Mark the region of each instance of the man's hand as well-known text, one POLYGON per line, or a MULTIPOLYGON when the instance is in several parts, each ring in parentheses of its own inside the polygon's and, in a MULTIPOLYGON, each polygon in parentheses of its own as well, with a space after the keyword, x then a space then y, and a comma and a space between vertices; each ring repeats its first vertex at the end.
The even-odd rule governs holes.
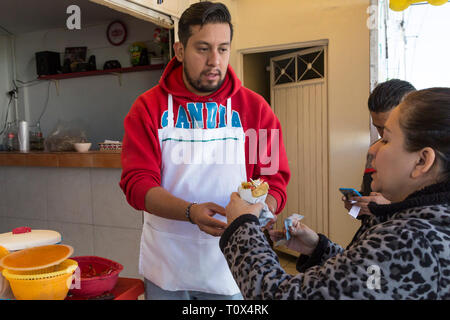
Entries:
POLYGON ((261 229, 269 231, 273 229, 274 225, 275 224, 277 220, 277 216, 275 214, 274 218, 273 218, 261 229))
POLYGON ((267 194, 266 199, 265 201, 267 205, 269 210, 275 215, 276 211, 278 207, 277 200, 271 194, 267 194))
POLYGON ((370 192, 370 196, 358 197, 351 197, 350 200, 352 201, 356 201, 356 203, 351 204, 361 208, 359 215, 371 215, 371 213, 368 207, 369 202, 374 202, 378 204, 390 204, 391 202, 382 196, 381 193, 374 192, 370 192))
POLYGON ((195 204, 191 206, 190 211, 190 216, 192 221, 204 232, 209 234, 213 236, 221 236, 228 224, 220 220, 213 218, 214 214, 219 214, 225 217, 225 209, 217 204, 210 202, 207 203, 195 204))
POLYGON ((232 223, 235 219, 242 215, 247 214, 252 214, 259 218, 260 213, 263 208, 263 204, 259 203, 251 204, 244 200, 240 198, 239 194, 237 192, 233 192, 230 197, 230 201, 228 205, 227 205, 225 209, 228 225, 232 223))

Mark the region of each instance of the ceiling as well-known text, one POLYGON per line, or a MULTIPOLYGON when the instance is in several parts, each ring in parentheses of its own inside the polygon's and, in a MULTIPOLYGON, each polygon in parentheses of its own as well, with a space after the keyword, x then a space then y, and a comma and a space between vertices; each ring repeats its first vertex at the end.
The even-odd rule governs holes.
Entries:
POLYGON ((104 6, 93 3, 88 0, 0 0, 0 35, 11 33, 15 35, 41 30, 57 28, 66 28, 66 21, 70 15, 66 13, 67 7, 71 5, 79 5, 81 13, 81 28, 85 25, 90 25, 111 20, 125 18, 130 18, 131 16, 125 14, 111 9, 104 6))

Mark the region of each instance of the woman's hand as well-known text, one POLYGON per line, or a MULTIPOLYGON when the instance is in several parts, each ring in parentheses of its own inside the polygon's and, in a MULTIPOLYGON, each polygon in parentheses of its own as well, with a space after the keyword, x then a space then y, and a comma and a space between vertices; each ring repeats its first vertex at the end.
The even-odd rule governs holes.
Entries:
MULTIPOLYGON (((314 251, 319 241, 319 237, 317 233, 299 221, 295 221, 289 229, 291 236, 290 240, 286 241, 286 248, 290 249, 306 255, 311 255, 314 251)), ((270 230, 269 234, 273 242, 276 242, 280 240, 285 239, 285 232, 277 230, 270 230)))
POLYGON ((247 214, 252 214, 259 218, 260 213, 264 206, 261 203, 251 204, 244 200, 242 200, 237 192, 231 194, 229 205, 226 206, 225 211, 227 219, 228 225, 229 225, 237 218, 242 215, 247 214))
POLYGON ((371 192, 369 196, 359 197, 351 197, 350 199, 351 201, 355 201, 357 202, 352 204, 361 208, 359 215, 371 215, 371 213, 368 207, 369 202, 374 202, 378 204, 390 204, 391 202, 385 198, 383 197, 381 193, 373 192, 371 192))
POLYGON ((344 200, 344 206, 346 210, 350 211, 353 205, 349 200, 348 201, 344 195, 341 199, 343 202, 344 200))

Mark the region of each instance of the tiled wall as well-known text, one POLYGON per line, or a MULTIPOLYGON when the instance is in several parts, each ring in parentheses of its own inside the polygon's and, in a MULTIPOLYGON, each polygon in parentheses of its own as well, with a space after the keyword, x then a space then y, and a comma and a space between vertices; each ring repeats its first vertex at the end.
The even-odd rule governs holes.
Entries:
POLYGON ((36 229, 46 229, 58 231, 62 234, 63 239, 62 243, 70 245, 74 248, 74 256, 95 255, 111 259, 120 263, 125 267, 120 276, 143 279, 138 273, 138 262, 143 213, 135 210, 127 204, 125 197, 118 185, 121 169, 83 168, 6 167, 0 167, 0 233, 11 231, 14 227, 27 226, 36 229))

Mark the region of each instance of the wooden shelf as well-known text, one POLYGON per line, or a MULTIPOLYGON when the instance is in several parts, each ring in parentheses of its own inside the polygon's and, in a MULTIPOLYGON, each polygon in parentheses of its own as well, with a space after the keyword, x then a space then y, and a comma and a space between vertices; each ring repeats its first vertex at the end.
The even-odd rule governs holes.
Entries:
POLYGON ((0 166, 15 166, 38 167, 73 167, 96 168, 121 168, 121 152, 90 151, 85 153, 71 152, 52 152, 32 151, 27 153, 15 152, 0 152, 0 166))
POLYGON ((140 66, 121 68, 104 70, 100 70, 80 72, 69 73, 49 75, 38 76, 38 80, 57 80, 73 78, 102 75, 109 74, 119 74, 132 72, 136 72, 154 70, 160 70, 165 68, 165 64, 159 64, 155 65, 140 66))

